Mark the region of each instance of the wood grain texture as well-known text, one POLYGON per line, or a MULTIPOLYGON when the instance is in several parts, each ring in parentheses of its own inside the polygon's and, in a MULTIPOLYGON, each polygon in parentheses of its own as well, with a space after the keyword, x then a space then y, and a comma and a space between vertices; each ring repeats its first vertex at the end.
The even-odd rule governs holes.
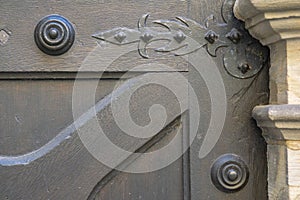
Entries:
MULTIPOLYGON (((56 136, 58 132, 67 126, 72 120, 72 92, 74 81, 72 80, 59 81, 51 80, 32 80, 20 81, 16 80, 14 81, 0 81, 0 91, 2 95, 0 97, 0 109, 2 114, 0 118, 1 133, 0 148, 1 155, 14 155, 23 154, 39 148, 47 143, 51 139, 56 136)), ((98 89, 96 98, 99 99, 110 93, 114 86, 113 81, 102 81, 98 89)), ((91 80, 89 81, 82 81, 83 87, 87 88, 93 84, 97 84, 98 80, 91 80)), ((84 110, 86 110, 93 105, 86 105, 82 104, 84 110)))
MULTIPOLYGON (((226 75, 226 71, 222 73, 224 82, 226 85, 226 90, 228 101, 226 108, 227 112, 225 124, 223 128, 221 136, 211 152, 204 159, 199 159, 199 150, 202 145, 204 136, 206 136, 211 112, 211 104, 207 89, 203 80, 196 76, 190 75, 190 80, 196 85, 198 85, 197 90, 201 96, 200 104, 201 112, 205 117, 201 118, 200 124, 200 128, 198 132, 198 137, 191 146, 191 155, 190 159, 191 165, 191 199, 196 200, 200 197, 206 200, 224 199, 228 200, 237 199, 245 199, 254 200, 267 199, 267 182, 266 145, 260 130, 255 123, 251 116, 253 107, 259 104, 268 102, 267 79, 267 67, 259 75, 257 79, 244 81, 234 80, 226 75), (245 161, 250 171, 249 181, 245 188, 238 192, 229 194, 219 191, 212 182, 210 176, 211 166, 218 157, 227 153, 232 153, 241 156, 245 161), (250 83, 254 81, 252 85, 250 83)), ((194 75, 193 69, 189 72, 194 75)), ((220 72, 223 69, 219 68, 220 72)))
MULTIPOLYGON (((1 12, 0 28, 5 30, 11 34, 6 44, 0 47, 0 71, 24 71, 35 71, 50 72, 57 71, 68 72, 77 71, 86 57, 99 45, 95 39, 90 36, 97 32, 123 26, 136 28, 138 20, 144 13, 151 13, 154 19, 160 18, 165 19, 173 18, 178 15, 183 16, 187 16, 187 1, 173 0, 156 2, 156 1, 137 0, 119 1, 116 0, 84 1, 79 0, 74 2, 69 0, 63 1, 33 1, 35 0, 21 1, 14 0, 12 1, 1 1, 0 14, 1 12), (34 41, 34 28, 41 18, 51 14, 59 14, 66 17, 74 25, 76 33, 76 40, 70 51, 63 55, 59 56, 50 56, 43 53, 39 50, 34 41)), ((138 54, 132 57, 132 55, 127 56, 127 65, 132 65, 138 57, 142 61, 138 54)), ((98 68, 88 69, 91 71, 98 71, 98 68)), ((172 65, 169 58, 165 63, 172 65)), ((114 51, 109 53, 114 56, 114 51)), ((176 66, 175 61, 172 66, 176 66)))
MULTIPOLYGON (((40 158, 24 165, 8 166, 2 166, 0 172, 0 177, 6 180, 0 187, 1 199, 21 199, 61 199, 65 198, 70 199, 86 199, 89 195, 95 185, 112 170, 93 158, 81 142, 77 134, 75 132, 58 146, 40 158)), ((132 114, 133 120, 140 124, 147 123, 148 116, 144 110, 153 104, 158 103, 166 106, 168 119, 166 125, 173 121, 180 115, 176 101, 178 100, 164 88, 156 86, 148 86, 139 90, 132 98, 132 114)), ((110 107, 102 109, 97 115, 99 122, 102 126, 102 128, 112 142, 118 146, 131 152, 137 151, 151 139, 137 139, 123 133, 123 131, 115 124, 110 107)), ((24 147, 19 152, 11 153, 16 149, 9 149, 8 146, 15 147, 13 142, 6 141, 3 146, 9 156, 26 150, 32 150, 33 146, 31 143, 20 143, 16 145, 24 147)), ((66 95, 65 104, 57 105, 57 108, 66 109, 66 115, 62 116, 72 121, 72 115, 70 108, 71 100, 70 96, 66 95)), ((86 134, 93 134, 94 130, 89 121, 79 129, 86 134)), ((54 126, 54 128, 62 126, 67 123, 59 118, 56 118, 58 125, 54 123, 49 123, 49 126, 54 126)), ((88 90, 89 84, 95 84, 89 80, 81 81, 83 91, 88 90)), ((89 105, 83 99, 80 105, 80 109, 84 112, 89 105)), ((100 82, 99 86, 98 94, 100 98, 103 93, 102 87, 110 89, 100 82)), ((177 177, 181 180, 182 172, 177 169, 177 177)), ((61 109, 51 111, 60 116, 61 109)), ((38 109, 37 114, 43 114, 46 110, 38 109)), ((178 135, 177 127, 170 129, 178 135)), ((42 100, 39 93, 36 97, 38 102, 42 100)), ((170 140, 162 140, 163 142, 158 144, 163 145, 170 140)), ((66 93, 72 94, 72 90, 63 90, 66 93)), ((29 126, 25 131, 29 131, 35 128, 29 126)), ((61 84, 69 84, 65 81, 57 81, 61 84)), ((40 119, 47 119, 47 116, 40 116, 40 119)), ((107 84, 113 85, 109 80, 107 84)), ((178 151, 182 147, 178 145, 178 151)), ((105 149, 99 149, 99 151, 105 151, 105 149)), ((9 123, 5 126, 10 128, 9 123)), ((24 138, 26 136, 17 138, 19 139, 24 138)), ((47 137, 52 137, 48 133, 47 137)), ((145 160, 139 164, 144 164, 145 160)), ((173 173, 171 169, 168 173, 173 173)), ((35 132, 34 136, 38 137, 35 132)), ((30 139, 31 142, 36 140, 30 139)), ((171 138, 174 137, 169 134, 171 138)))
MULTIPOLYGON (((172 19, 176 16, 188 17, 202 24, 207 17, 213 13, 220 22, 222 0, 170 0, 166 1, 150 0, 94 0, 36 1, 32 0, 20 1, 15 0, 7 1, 2 0, 0 10, 0 27, 11 34, 5 45, 0 45, 0 106, 2 112, 0 126, 0 155, 15 155, 38 149, 62 129, 74 121, 72 114, 72 92, 75 76, 80 66, 87 64, 79 79, 83 91, 80 112, 84 113, 91 105, 85 99, 90 87, 101 77, 94 99, 100 100, 110 94, 119 78, 122 82, 151 72, 163 72, 171 75, 172 71, 179 71, 189 79, 199 97, 201 116, 199 132, 189 152, 169 166, 159 171, 141 174, 118 173, 99 162, 87 151, 76 132, 52 151, 27 165, 7 166, 0 166, 0 199, 73 199, 92 199, 117 200, 138 199, 149 200, 174 199, 195 200, 238 199, 261 200, 266 199, 266 149, 259 130, 251 119, 251 110, 255 105, 266 103, 268 98, 267 67, 260 73, 258 78, 242 80, 233 78, 225 71, 222 61, 222 49, 213 59, 222 75, 227 94, 228 110, 225 127, 219 142, 208 156, 200 160, 198 155, 211 115, 211 98, 205 82, 184 59, 168 54, 162 57, 159 53, 150 52, 151 58, 147 60, 140 58, 136 50, 127 52, 114 61, 114 56, 120 48, 105 45, 94 40, 91 35, 97 32, 123 26, 135 28, 139 17, 150 11, 152 19, 172 19), (70 51, 63 55, 55 57, 46 55, 36 47, 33 37, 33 31, 39 20, 45 16, 53 13, 60 14, 72 21, 76 31, 76 40, 70 51), (226 194, 217 190, 210 180, 210 168, 213 160, 225 153, 234 153, 240 155, 246 162, 250 170, 249 184, 240 193, 226 194), (100 59, 113 61, 108 72, 102 76, 100 72, 104 71, 100 59), (99 60, 94 58, 85 63, 85 58, 92 52, 97 52, 104 51, 99 60), (142 70, 136 70, 123 76, 125 72, 137 65, 143 66, 142 70), (173 69, 167 70, 158 64, 165 64, 173 69), (104 47, 110 51, 105 52, 104 47)), ((165 106, 168 115, 166 127, 156 135, 165 135, 154 142, 148 139, 137 139, 125 134, 116 126, 109 107, 98 113, 97 118, 110 140, 122 148, 131 151, 145 150, 149 151, 166 146, 177 130, 182 130, 183 136, 182 145, 178 145, 178 151, 188 144, 188 122, 177 121, 180 117, 178 103, 174 94, 165 88, 157 86, 146 86, 133 95, 131 104, 132 118, 139 125, 149 124, 149 108, 155 104, 161 104, 165 106)), ((151 160, 133 157, 128 157, 121 166, 133 165, 146 166, 151 165, 151 160)), ((94 131, 87 123, 82 129, 88 134, 94 131)), ((164 159, 164 154, 159 159, 164 159)))
MULTIPOLYGON (((93 195, 90 196, 89 200, 114 199, 143 199, 147 200, 156 199, 162 199, 183 200, 183 181, 182 172, 183 162, 182 158, 180 158, 167 167, 153 172, 148 173, 134 174, 118 172, 109 176, 107 183, 105 180, 101 180, 99 185, 94 188, 93 195), (166 176, 166 174, 171 174, 171 176, 166 176), (104 182, 106 184, 100 184, 104 182)), ((175 129, 182 127, 181 121, 176 120, 167 127, 164 131, 166 133, 164 137, 160 139, 147 148, 146 153, 157 150, 164 147, 167 144, 175 137, 177 130, 175 129)), ((134 165, 138 165, 146 167, 151 164, 152 160, 138 157, 134 162, 134 165)), ((128 168, 130 168, 132 164, 129 164, 128 168)))
MULTIPOLYGON (((227 114, 225 124, 221 136, 211 152, 204 159, 199 159, 199 150, 202 145, 205 136, 207 132, 211 111, 211 102, 207 88, 204 81, 201 77, 197 76, 193 69, 189 69, 189 81, 195 85, 197 93, 201 98, 200 103, 201 113, 205 113, 205 117, 201 118, 198 134, 198 140, 195 140, 191 147, 190 155, 191 179, 191 200, 201 199, 206 200, 227 199, 225 200, 239 199, 256 200, 267 199, 267 182, 266 145, 251 115, 253 107, 259 104, 266 104, 268 101, 268 66, 265 66, 256 78, 243 80, 233 78, 229 76, 223 67, 222 58, 222 49, 220 49, 217 56, 214 60, 217 64, 226 88, 227 102, 227 114), (227 153, 232 153, 241 156, 246 162, 250 171, 249 181, 245 188, 238 192, 230 194, 219 191, 214 185, 211 180, 210 174, 211 166, 218 157, 227 153)), ((222 22, 221 14, 222 0, 208 1, 210 0, 191 0, 191 7, 190 18, 200 22, 206 19, 207 16, 213 14, 219 22, 222 22)))

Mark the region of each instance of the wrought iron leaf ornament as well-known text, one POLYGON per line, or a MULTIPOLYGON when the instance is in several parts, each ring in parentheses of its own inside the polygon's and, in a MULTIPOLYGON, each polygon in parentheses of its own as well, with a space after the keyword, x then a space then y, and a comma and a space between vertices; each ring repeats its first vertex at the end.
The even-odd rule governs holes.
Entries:
POLYGON ((154 50, 158 52, 171 52, 175 55, 179 56, 186 55, 205 47, 209 55, 213 56, 217 56, 217 50, 222 47, 226 47, 223 54, 223 63, 226 70, 229 74, 237 78, 249 78, 254 76, 261 70, 268 58, 268 49, 264 47, 256 40, 252 38, 244 27, 244 24, 235 18, 233 14, 233 7, 235 0, 227 0, 223 3, 222 10, 223 23, 218 23, 213 15, 209 16, 205 21, 203 25, 193 20, 183 17, 177 17, 173 20, 156 20, 151 22, 167 29, 164 31, 158 30, 158 28, 153 26, 148 26, 149 13, 144 15, 138 21, 137 29, 132 29, 124 27, 116 28, 98 33, 93 35, 94 38, 117 45, 125 45, 131 43, 138 43, 138 53, 144 58, 149 58, 147 47, 152 42, 161 40, 169 42, 165 45, 154 50))

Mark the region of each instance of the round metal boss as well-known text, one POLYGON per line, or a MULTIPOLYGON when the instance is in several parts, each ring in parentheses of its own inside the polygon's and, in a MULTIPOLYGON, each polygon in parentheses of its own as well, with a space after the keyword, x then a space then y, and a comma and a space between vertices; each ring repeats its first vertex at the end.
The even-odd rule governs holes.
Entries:
POLYGON ((70 49, 74 42, 75 36, 75 32, 73 27, 71 23, 65 18, 59 15, 49 15, 51 16, 47 16, 40 20, 35 29, 34 38, 35 36, 35 41, 40 50, 47 54, 52 55, 60 55, 66 52, 70 49))
POLYGON ((211 169, 211 178, 214 185, 221 191, 229 193, 234 192, 236 192, 240 190, 247 184, 249 176, 249 172, 248 168, 245 163, 239 156, 232 154, 225 154, 218 158, 214 163, 211 169))

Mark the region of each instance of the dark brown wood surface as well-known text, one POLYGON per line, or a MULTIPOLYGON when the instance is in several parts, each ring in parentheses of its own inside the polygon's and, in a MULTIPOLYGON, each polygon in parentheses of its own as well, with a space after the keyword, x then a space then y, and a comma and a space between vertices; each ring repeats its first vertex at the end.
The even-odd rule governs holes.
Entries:
MULTIPOLYGON (((1 14, 0 29, 3 29, 10 33, 10 37, 7 43, 0 48, 0 55, 1 71, 45 71, 51 72, 55 71, 72 72, 77 71, 81 64, 88 55, 97 45, 97 41, 91 37, 96 32, 110 29, 113 27, 121 27, 125 26, 133 28, 136 28, 138 20, 144 13, 150 13, 155 18, 173 18, 176 16, 186 16, 188 12, 188 2, 175 0, 165 1, 136 1, 100 0, 84 1, 80 0, 76 1, 69 0, 65 1, 22 1, 14 0, 12 1, 1 1, 1 5, 0 10, 1 14), (74 26, 76 33, 76 40, 71 50, 62 56, 55 57, 43 54, 36 46, 34 40, 34 29, 39 20, 50 14, 59 14, 67 18, 74 26)), ((92 68, 88 71, 97 71, 102 70, 97 68, 92 68)), ((128 59, 135 59, 129 55, 128 59)))
MULTIPOLYGON (((94 84, 98 85, 94 100, 99 101, 111 93, 115 86, 133 78, 142 76, 150 71, 158 73, 173 73, 178 70, 197 86, 196 91, 200 97, 201 116, 199 135, 187 153, 169 166, 158 171, 139 174, 126 173, 111 169, 95 159, 84 146, 76 131, 72 133, 70 138, 63 140, 61 144, 34 161, 24 164, 12 166, 0 166, 0 199, 17 200, 44 200, 48 199, 61 200, 67 199, 128 200, 134 199, 151 200, 224 200, 244 199, 249 200, 267 200, 266 165, 266 147, 258 129, 251 117, 251 111, 255 105, 267 103, 268 97, 268 66, 264 67, 257 77, 243 80, 230 76, 222 65, 222 48, 214 59, 222 75, 227 95, 227 111, 226 122, 221 137, 213 150, 203 159, 199 159, 198 154, 203 141, 201 137, 206 130, 210 119, 210 99, 208 90, 203 79, 199 78, 183 59, 169 54, 163 57, 152 52, 152 58, 147 60, 140 57, 137 51, 130 52, 117 60, 110 66, 110 73, 105 73, 100 81, 98 79, 104 69, 92 61, 79 80, 83 91, 94 84), (248 183, 244 189, 236 193, 227 194, 216 189, 210 179, 210 169, 215 159, 226 153, 232 153, 242 156, 249 168, 250 174, 248 183), (130 73, 123 77, 123 72, 138 64, 144 64, 144 70, 130 73), (163 63, 171 66, 172 70, 162 68, 156 63, 163 63)), ((87 57, 100 44, 90 36, 96 32, 124 26, 136 29, 137 20, 145 13, 151 13, 152 19, 172 19, 177 16, 185 16, 201 23, 212 13, 221 21, 222 0, 90 0, 67 0, 53 1, 13 0, 7 1, 1 0, 0 13, 0 28, 10 33, 8 41, 0 47, 0 156, 11 156, 22 155, 41 148, 74 121, 72 113, 72 93, 76 73, 87 57), (35 26, 41 18, 50 14, 60 14, 69 19, 75 27, 76 37, 74 45, 66 54, 59 56, 50 56, 43 53, 36 47, 33 34, 35 26)), ((178 103, 172 94, 159 86, 146 87, 132 99, 133 117, 138 124, 147 124, 149 120, 148 111, 150 106, 156 103, 163 104, 166 108, 169 117, 166 125, 153 139, 135 140, 122 133, 114 123, 109 105, 99 112, 97 120, 104 125, 108 136, 115 144, 133 152, 140 150, 146 152, 163 147, 179 131, 183 136, 183 144, 187 133, 186 128, 186 116, 179 112, 178 103)), ((133 163, 140 166, 146 166, 152 161, 129 157, 123 161, 130 166, 133 163)), ((83 94, 80 110, 83 114, 91 105, 86 101, 83 94)), ((111 51, 101 55, 110 58, 115 52, 111 51)), ((87 134, 93 130, 83 128, 87 134)))

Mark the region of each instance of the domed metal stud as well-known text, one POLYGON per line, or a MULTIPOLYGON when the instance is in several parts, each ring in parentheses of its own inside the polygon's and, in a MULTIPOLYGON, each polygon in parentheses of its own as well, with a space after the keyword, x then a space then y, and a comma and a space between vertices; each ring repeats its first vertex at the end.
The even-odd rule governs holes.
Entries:
POLYGON ((35 29, 34 35, 35 41, 40 50, 47 54, 52 55, 59 55, 63 54, 69 50, 73 44, 74 42, 75 36, 75 32, 73 27, 71 23, 65 18, 59 15, 49 15, 51 16, 47 16, 40 20, 35 29))
POLYGON ((240 190, 247 184, 249 176, 249 172, 248 168, 245 163, 239 156, 232 154, 225 154, 217 159, 214 163, 211 169, 211 178, 214 185, 221 191, 228 193, 236 192, 240 190))

